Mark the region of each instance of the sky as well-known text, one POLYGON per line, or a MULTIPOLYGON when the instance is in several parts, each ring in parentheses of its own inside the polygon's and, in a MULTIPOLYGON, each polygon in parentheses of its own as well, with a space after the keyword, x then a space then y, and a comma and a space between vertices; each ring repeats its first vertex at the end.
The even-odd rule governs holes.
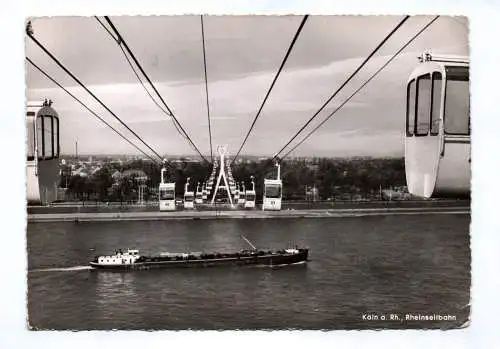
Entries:
MULTIPOLYGON (((402 20, 403 16, 310 16, 307 21, 269 97, 241 154, 271 156, 281 149, 296 132, 320 107, 394 27, 402 20)), ((217 144, 227 144, 229 152, 234 154, 241 144, 300 24, 302 16, 226 16, 204 16, 209 107, 214 151, 217 144)), ((417 56, 426 50, 436 53, 468 55, 468 18, 441 16, 372 81, 291 155, 336 157, 349 156, 402 156, 404 151, 405 87, 409 75, 417 64, 417 56)), ((35 37, 113 111, 161 155, 196 154, 187 142, 177 133, 172 120, 154 104, 139 83, 117 44, 93 17, 49 17, 32 19, 35 37)), ((203 154, 210 154, 200 16, 136 16, 110 17, 113 22, 179 121, 203 154)), ((137 150, 104 125, 63 91, 26 63, 27 100, 52 99, 61 121, 61 151, 65 154, 74 154, 77 140, 79 154, 137 154, 137 150)), ((303 136, 326 117, 417 32, 431 20, 433 16, 413 16, 401 27, 305 131, 303 136)), ((26 55, 105 119, 139 145, 141 144, 33 43, 26 38, 26 55)))

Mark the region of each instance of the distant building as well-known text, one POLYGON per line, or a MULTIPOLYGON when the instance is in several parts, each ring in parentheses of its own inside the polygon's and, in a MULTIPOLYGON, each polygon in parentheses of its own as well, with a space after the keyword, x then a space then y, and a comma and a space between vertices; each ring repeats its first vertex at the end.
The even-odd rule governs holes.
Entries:
POLYGON ((383 201, 384 200, 407 200, 411 198, 411 196, 406 190, 406 192, 402 190, 398 190, 394 189, 386 189, 381 192, 383 201))
POLYGON ((121 180, 122 176, 121 172, 117 170, 111 175, 111 176, 113 180, 114 183, 117 183, 121 180))

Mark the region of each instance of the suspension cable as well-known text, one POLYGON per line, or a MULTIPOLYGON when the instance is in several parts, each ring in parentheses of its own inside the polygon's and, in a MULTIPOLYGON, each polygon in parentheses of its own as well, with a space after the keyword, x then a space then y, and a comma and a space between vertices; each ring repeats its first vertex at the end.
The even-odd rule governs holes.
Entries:
POLYGON ((285 64, 292 50, 295 43, 298 38, 303 27, 307 20, 309 15, 305 15, 302 20, 297 30, 282 62, 275 77, 274 78, 266 94, 264 99, 261 104, 259 109, 242 143, 238 151, 231 162, 234 163, 236 159, 239 155, 247 140, 264 106, 285 64))
POLYGON ((185 138, 185 135, 182 134, 176 123, 172 118, 172 115, 161 106, 151 94, 140 77, 137 71, 134 67, 127 54, 123 48, 120 44, 120 40, 114 36, 114 35, 102 22, 97 16, 93 16, 106 31, 118 45, 122 53, 131 69, 140 83, 147 94, 157 107, 171 119, 173 124, 177 131, 181 136, 185 138))
MULTIPOLYGON (((364 83, 330 114, 329 114, 325 120, 324 120, 310 132, 306 136, 281 158, 282 159, 286 157, 306 140, 335 114, 339 110, 360 91, 365 86, 374 78, 393 60, 411 43, 424 31, 441 16, 437 15, 404 45, 383 65, 364 83)), ((278 154, 273 157, 273 159, 277 158, 279 154, 278 154)))
POLYGON ((59 87, 74 99, 98 119, 103 123, 110 128, 122 138, 134 147, 140 152, 146 156, 154 162, 159 161, 155 159, 141 149, 120 132, 102 118, 95 112, 86 105, 79 99, 46 72, 36 64, 28 57, 26 57, 26 60, 41 73, 59 87))
POLYGON ((205 162, 209 162, 203 155, 184 129, 164 100, 140 64, 123 38, 120 34, 117 29, 108 16, 103 16, 106 20, 119 39, 119 43, 123 45, 128 53, 134 61, 136 65, 144 76, 160 100, 177 124, 187 139, 191 144, 196 151, 205 162))
POLYGON ((162 159, 162 157, 150 146, 134 131, 123 121, 93 93, 72 73, 68 69, 49 51, 36 39, 31 31, 27 31, 28 37, 48 55, 55 63, 69 75, 87 92, 102 106, 136 137, 149 149, 159 158, 162 159))
POLYGON ((118 45, 122 53, 131 69, 140 83, 147 94, 157 107, 171 119, 174 126, 176 130, 182 137, 187 138, 181 131, 177 125, 175 120, 171 117, 173 116, 161 106, 159 104, 146 87, 133 65, 128 56, 123 48, 120 43, 121 43, 120 38, 116 38, 115 36, 104 24, 97 16, 93 16, 106 31, 118 45))
POLYGON ((286 143, 274 157, 275 160, 283 150, 297 137, 319 114, 330 102, 351 80, 366 64, 374 55, 387 41, 391 36, 411 17, 407 14, 398 24, 375 48, 365 59, 358 67, 328 99, 324 103, 308 121, 300 128, 290 140, 286 143))
POLYGON ((212 145, 211 124, 210 116, 209 99, 208 90, 207 69, 206 58, 205 39, 204 30, 203 15, 200 15, 201 25, 202 42, 203 48, 204 73, 205 79, 206 103, 207 107, 208 125, 209 134, 210 150, 211 161, 213 162, 213 149, 212 145))
MULTIPOLYGON (((134 73, 136 77, 144 89, 151 99, 157 106, 163 112, 169 116, 171 116, 172 115, 168 112, 161 106, 159 104, 153 97, 147 88, 134 67, 133 66, 129 58, 121 45, 119 45, 120 48, 130 67, 134 73)), ((95 18, 114 40, 118 45, 120 41, 110 32, 110 31, 101 21, 97 16, 94 16, 95 18)))

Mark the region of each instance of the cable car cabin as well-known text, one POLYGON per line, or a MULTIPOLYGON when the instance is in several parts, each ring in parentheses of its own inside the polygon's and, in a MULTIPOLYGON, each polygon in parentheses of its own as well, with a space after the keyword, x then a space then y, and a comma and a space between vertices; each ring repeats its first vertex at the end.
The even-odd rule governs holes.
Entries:
POLYGON ((245 197, 245 187, 244 182, 241 183, 242 187, 240 192, 237 188, 239 194, 237 199, 235 199, 236 203, 240 205, 244 205, 246 200, 245 197))
POLYGON ((229 194, 227 188, 223 186, 220 186, 216 192, 214 192, 214 203, 219 204, 223 204, 228 205, 226 204, 231 204, 231 202, 229 199, 229 194))
POLYGON ((209 186, 208 183, 205 186, 205 196, 206 196, 204 200, 208 200, 210 195, 211 195, 212 186, 209 186))
POLYGON ((245 190, 244 192, 245 202, 244 207, 247 208, 255 208, 255 202, 256 198, 255 185, 254 178, 255 177, 251 176, 252 189, 250 190, 245 190))
POLYGON ((276 162, 277 172, 277 179, 264 179, 264 190, 263 203, 262 210, 281 210, 282 192, 282 181, 280 178, 280 164, 276 162))
POLYGON ((27 110, 27 200, 29 205, 44 205, 57 200, 57 188, 60 178, 59 159, 60 155, 59 122, 59 118, 57 113, 51 106, 52 102, 46 100, 43 102, 28 102, 27 110))
POLYGON ((254 190, 246 190, 245 193, 245 202, 244 207, 247 208, 255 208, 255 199, 256 195, 254 190))
POLYGON ((176 209, 175 200, 175 183, 160 183, 159 188, 159 193, 160 211, 169 211, 174 210, 176 209))
POLYGON ((263 210, 281 210, 282 190, 282 181, 274 179, 265 179, 264 182, 263 210))
POLYGON ((228 181, 229 186, 229 190, 232 195, 234 195, 234 194, 236 190, 236 185, 234 181, 230 177, 228 181))
POLYGON ((190 191, 191 192, 185 192, 184 197, 184 208, 186 209, 190 209, 194 208, 194 192, 190 191))
POLYGON ((412 73, 408 81, 407 93, 406 129, 405 144, 405 161, 406 177, 409 193, 423 198, 438 197, 466 197, 470 195, 471 166, 470 129, 469 62, 465 57, 438 57, 425 53, 420 59, 421 63, 412 73))
POLYGON ((184 208, 186 209, 190 209, 194 208, 194 192, 192 191, 188 191, 189 181, 190 178, 188 178, 186 184, 185 183, 184 200, 184 208))
POLYGON ((160 211, 170 211, 176 209, 175 200, 175 182, 168 182, 166 177, 167 171, 165 168, 162 168, 161 173, 161 181, 159 185, 159 201, 160 211))
POLYGON ((198 183, 195 198, 195 203, 198 204, 202 204, 203 202, 203 194, 200 185, 200 183, 198 183))
POLYGON ((206 187, 206 183, 203 183, 202 188, 203 188, 202 191, 202 202, 206 202, 208 198, 208 191, 206 187))
POLYGON ((263 210, 281 210, 282 188, 282 181, 279 179, 265 179, 264 182, 263 210))

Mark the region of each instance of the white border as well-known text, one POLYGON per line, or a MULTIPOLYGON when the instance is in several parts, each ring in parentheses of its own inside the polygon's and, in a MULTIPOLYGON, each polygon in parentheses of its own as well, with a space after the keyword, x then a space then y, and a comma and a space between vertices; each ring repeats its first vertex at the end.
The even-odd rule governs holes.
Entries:
POLYGON ((88 1, 41 0, 21 1, 4 1, 0 15, 0 38, 2 38, 0 99, 3 111, 0 117, 0 140, 4 156, 0 173, 0 182, 3 186, 0 204, 1 220, 2 266, 0 270, 1 291, 0 348, 14 348, 33 347, 41 348, 88 347, 116 347, 124 344, 128 347, 188 347, 192 345, 207 347, 265 347, 286 345, 292 347, 360 347, 381 348, 403 347, 470 348, 495 347, 500 333, 496 327, 496 309, 499 309, 499 247, 500 221, 497 201, 500 191, 495 181, 500 174, 499 134, 500 129, 498 64, 500 60, 498 33, 500 33, 500 2, 492 0, 472 1, 465 0, 361 1, 264 1, 260 0, 234 1, 134 1, 128 0, 88 1), (305 12, 316 14, 452 14, 469 16, 471 32, 471 79, 473 148, 472 257, 472 324, 464 330, 440 331, 397 331, 271 332, 124 332, 117 333, 107 332, 28 332, 25 325, 26 309, 25 203, 24 120, 23 116, 25 99, 24 78, 24 21, 26 16, 128 14, 237 13, 284 14, 305 12))

